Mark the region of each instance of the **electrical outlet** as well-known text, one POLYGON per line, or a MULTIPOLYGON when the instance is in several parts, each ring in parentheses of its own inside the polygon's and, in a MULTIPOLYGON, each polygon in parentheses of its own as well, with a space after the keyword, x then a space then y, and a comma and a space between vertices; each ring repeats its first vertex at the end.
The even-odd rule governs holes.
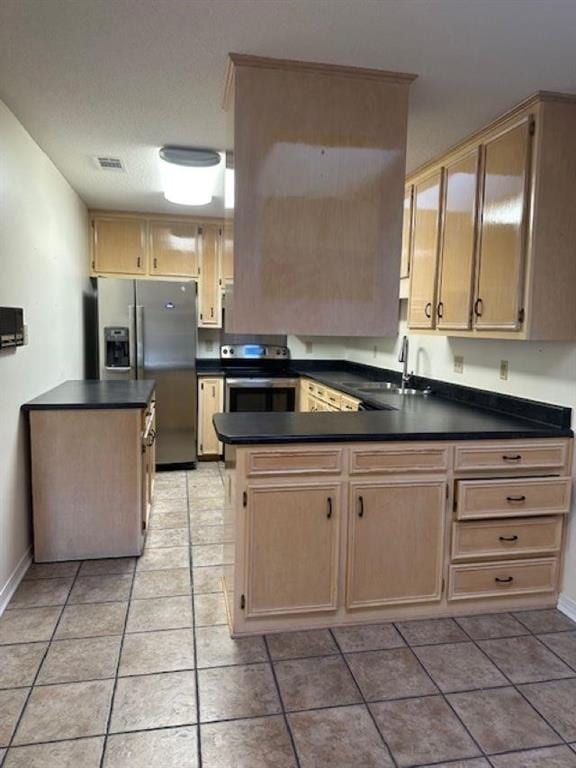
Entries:
POLYGON ((305 341, 305 350, 306 354, 312 354, 313 350, 313 346, 312 342, 307 341, 306 343, 305 341))
POLYGON ((501 360, 500 363, 499 376, 501 380, 508 380, 509 366, 509 364, 507 360, 501 360))
POLYGON ((454 372, 457 373, 462 374, 464 369, 464 360, 463 356, 454 356, 454 372))

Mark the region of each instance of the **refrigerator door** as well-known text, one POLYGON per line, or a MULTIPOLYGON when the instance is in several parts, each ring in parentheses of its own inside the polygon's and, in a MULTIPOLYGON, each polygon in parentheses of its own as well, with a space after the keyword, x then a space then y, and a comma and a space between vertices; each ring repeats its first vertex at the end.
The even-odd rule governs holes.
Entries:
POLYGON ((196 354, 197 329, 196 306, 196 283, 192 281, 184 282, 136 281, 136 324, 137 336, 136 361, 138 378, 150 378, 156 381, 157 450, 156 460, 159 466, 193 464, 196 460, 196 423, 197 405, 196 354))
POLYGON ((119 380, 132 379, 136 378, 136 338, 135 315, 135 286, 133 280, 113 278, 97 278, 98 331, 98 347, 99 373, 100 379, 119 380), (114 345, 120 342, 113 342, 114 338, 127 339, 128 356, 114 354, 114 345))

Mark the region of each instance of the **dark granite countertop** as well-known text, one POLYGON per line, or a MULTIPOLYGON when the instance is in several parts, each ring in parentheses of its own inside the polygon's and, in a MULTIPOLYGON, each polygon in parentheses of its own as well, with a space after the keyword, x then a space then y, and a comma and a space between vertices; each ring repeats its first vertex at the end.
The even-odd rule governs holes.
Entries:
POLYGON ((103 381, 95 380, 69 380, 52 389, 22 406, 22 410, 26 411, 35 410, 72 410, 144 408, 149 403, 155 387, 155 382, 150 380, 103 381))

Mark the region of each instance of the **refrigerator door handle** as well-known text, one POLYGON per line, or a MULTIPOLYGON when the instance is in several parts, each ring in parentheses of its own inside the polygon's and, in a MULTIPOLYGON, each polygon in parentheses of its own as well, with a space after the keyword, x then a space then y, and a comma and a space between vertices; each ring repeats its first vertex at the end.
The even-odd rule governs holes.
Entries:
POLYGON ((144 379, 144 309, 143 305, 136 305, 136 379, 144 379))

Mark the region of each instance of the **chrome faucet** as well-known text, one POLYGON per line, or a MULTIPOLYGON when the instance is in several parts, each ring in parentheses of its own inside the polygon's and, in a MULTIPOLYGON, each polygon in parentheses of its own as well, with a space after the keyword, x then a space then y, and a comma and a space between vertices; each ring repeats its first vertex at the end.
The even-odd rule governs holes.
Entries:
POLYGON ((402 339, 401 350, 398 359, 399 362, 403 363, 403 366, 401 382, 401 394, 404 394, 406 386, 410 379, 410 374, 408 374, 409 341, 407 335, 404 335, 402 339))

